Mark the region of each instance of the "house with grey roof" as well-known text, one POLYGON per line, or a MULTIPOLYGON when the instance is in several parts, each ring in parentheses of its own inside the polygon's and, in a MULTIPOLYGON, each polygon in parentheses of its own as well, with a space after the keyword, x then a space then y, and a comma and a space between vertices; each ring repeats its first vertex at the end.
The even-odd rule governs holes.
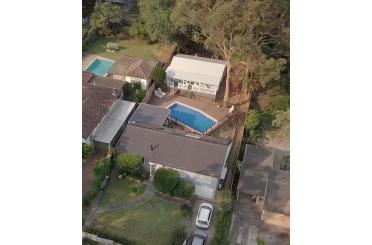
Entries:
POLYGON ((154 69, 159 63, 155 60, 138 58, 124 55, 122 55, 117 59, 108 73, 115 79, 132 83, 140 82, 142 89, 146 90, 149 86, 151 82, 151 74, 154 69))
MULTIPOLYGON (((141 155, 145 160, 145 169, 149 172, 150 176, 154 175, 156 169, 163 167, 171 168, 177 170, 182 178, 192 181, 195 187, 195 195, 201 198, 209 200, 214 200, 222 172, 228 168, 226 163, 231 147, 231 141, 203 135, 197 135, 186 132, 164 127, 169 112, 164 110, 161 116, 149 113, 147 117, 144 113, 144 108, 140 105, 129 121, 116 146, 116 151, 141 155)), ((160 108, 153 108, 155 112, 159 109, 165 110, 160 108)))
POLYGON ((245 203, 247 199, 255 202, 257 206, 261 211, 261 220, 265 222, 272 222, 272 220, 282 220, 276 224, 282 224, 284 228, 289 228, 290 202, 290 190, 289 153, 290 152, 268 147, 246 144, 243 162, 240 170, 240 174, 237 189, 237 202, 245 203))
POLYGON ((122 91, 92 84, 86 81, 92 78, 92 76, 83 73, 82 114, 82 142, 91 145, 95 149, 93 150, 106 153, 110 148, 115 145, 126 123, 132 114, 136 104, 132 102, 126 101, 120 99, 122 91))
POLYGON ((218 90, 221 83, 225 78, 226 72, 226 62, 221 60, 214 59, 181 54, 178 54, 173 57, 171 64, 166 68, 166 80, 167 84, 171 89, 191 92, 209 98, 215 99, 218 90))

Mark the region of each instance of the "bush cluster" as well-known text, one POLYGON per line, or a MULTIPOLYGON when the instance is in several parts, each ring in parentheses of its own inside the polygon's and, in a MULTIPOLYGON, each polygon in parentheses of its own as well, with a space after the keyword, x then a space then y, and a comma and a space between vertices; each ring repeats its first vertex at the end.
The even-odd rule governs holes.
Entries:
POLYGON ((233 199, 229 198, 228 199, 224 201, 219 209, 216 226, 215 235, 213 239, 211 244, 214 245, 225 245, 229 244, 229 231, 231 222, 232 214, 232 200, 233 199))
POLYGON ((101 183, 106 176, 109 175, 114 166, 114 162, 112 160, 111 162, 111 157, 106 157, 97 161, 97 165, 95 167, 93 171, 94 175, 94 179, 93 181, 91 190, 86 196, 83 200, 83 206, 85 207, 89 206, 90 203, 100 189, 101 185, 101 183))
POLYGON ((102 231, 92 228, 84 228, 84 231, 90 233, 94 234, 102 238, 103 238, 107 239, 112 240, 115 242, 120 243, 123 245, 135 245, 136 243, 136 242, 123 237, 120 237, 116 235, 114 235, 108 232, 102 231))
POLYGON ((274 97, 273 97, 269 104, 265 109, 265 110, 276 111, 283 111, 287 110, 290 106, 290 96, 288 95, 278 95, 274 97))
POLYGON ((88 144, 83 143, 82 146, 82 155, 83 159, 87 159, 87 158, 90 154, 92 150, 92 147, 88 144))
POLYGON ((120 153, 116 158, 116 163, 119 170, 119 173, 136 177, 143 178, 145 173, 143 165, 143 159, 142 157, 138 155, 125 153, 120 153))
POLYGON ((122 89, 123 91, 123 99, 126 100, 138 103, 142 102, 143 98, 145 97, 146 93, 141 87, 141 83, 139 82, 135 82, 137 83, 126 83, 124 84, 122 89))
POLYGON ((166 74, 165 70, 161 67, 155 67, 151 75, 152 79, 155 81, 156 87, 161 87, 164 83, 164 79, 165 81, 166 74))
POLYGON ((184 180, 180 178, 179 174, 176 170, 165 168, 161 168, 156 171, 156 172, 154 176, 154 184, 156 189, 161 192, 169 195, 183 197, 188 199, 192 196, 194 189, 194 187, 191 181, 184 180))

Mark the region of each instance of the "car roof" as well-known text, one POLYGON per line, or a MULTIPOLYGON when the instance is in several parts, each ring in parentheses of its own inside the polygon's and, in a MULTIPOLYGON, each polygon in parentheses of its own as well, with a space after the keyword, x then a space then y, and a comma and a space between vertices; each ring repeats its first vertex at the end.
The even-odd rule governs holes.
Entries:
POLYGON ((198 236, 194 236, 193 240, 192 241, 192 245, 203 245, 204 238, 203 240, 202 238, 198 236))
POLYGON ((203 221, 208 221, 209 215, 211 211, 212 210, 208 207, 203 206, 200 208, 199 219, 203 221))

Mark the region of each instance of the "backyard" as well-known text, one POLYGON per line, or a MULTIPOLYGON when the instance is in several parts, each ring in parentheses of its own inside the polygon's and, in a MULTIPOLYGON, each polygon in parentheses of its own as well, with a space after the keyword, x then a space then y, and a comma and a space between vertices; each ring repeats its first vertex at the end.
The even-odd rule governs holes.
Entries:
POLYGON ((119 236, 123 236, 128 239, 135 241, 139 244, 147 245, 154 244, 163 245, 170 244, 171 242, 172 233, 176 227, 186 221, 182 214, 179 204, 166 200, 158 198, 154 198, 142 205, 126 209, 105 212, 97 215, 92 228, 119 236))
POLYGON ((86 51, 87 53, 99 55, 108 58, 116 60, 119 56, 124 55, 132 56, 142 58, 153 59, 157 59, 164 62, 168 59, 172 52, 171 46, 158 43, 153 44, 149 44, 146 40, 134 39, 110 40, 103 37, 98 37, 97 39, 92 41, 86 45, 86 51), (119 51, 114 53, 106 51, 108 42, 113 42, 117 43, 119 47, 119 51))
POLYGON ((139 199, 145 191, 145 185, 144 183, 126 178, 121 179, 115 174, 112 178, 104 193, 100 202, 100 206, 104 206, 123 203, 130 201, 134 201, 139 199))

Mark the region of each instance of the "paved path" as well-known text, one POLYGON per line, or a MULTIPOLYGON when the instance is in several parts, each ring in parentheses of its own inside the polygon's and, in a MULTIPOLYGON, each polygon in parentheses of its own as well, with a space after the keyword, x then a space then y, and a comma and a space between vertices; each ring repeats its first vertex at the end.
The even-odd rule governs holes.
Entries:
POLYGON ((151 199, 155 196, 155 191, 152 180, 146 183, 148 184, 147 185, 145 191, 143 195, 140 199, 119 204, 111 205, 100 207, 98 205, 102 195, 103 195, 103 192, 100 192, 92 203, 92 205, 90 211, 85 220, 85 226, 91 226, 97 214, 104 212, 116 210, 129 208, 142 205, 151 199))

